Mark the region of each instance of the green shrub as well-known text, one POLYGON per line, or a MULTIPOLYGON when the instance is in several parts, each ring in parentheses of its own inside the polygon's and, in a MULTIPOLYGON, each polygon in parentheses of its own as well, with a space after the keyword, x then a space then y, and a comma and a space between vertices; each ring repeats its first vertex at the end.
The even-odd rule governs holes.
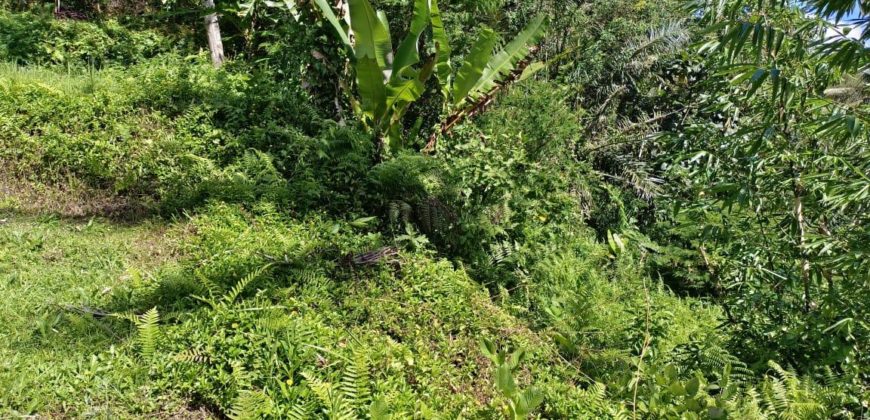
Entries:
POLYGON ((173 212, 216 198, 237 202, 269 199, 286 207, 308 208, 310 203, 328 200, 337 208, 358 203, 358 183, 371 158, 359 136, 351 130, 321 124, 317 114, 304 102, 304 96, 287 86, 270 91, 269 85, 255 84, 243 70, 217 71, 203 60, 163 56, 158 60, 141 63, 125 70, 115 69, 67 74, 37 68, 6 65, 0 68, 0 157, 11 174, 38 182, 64 184, 72 176, 95 188, 109 190, 173 212), (349 151, 358 150, 355 160, 349 151))
POLYGON ((356 223, 329 221, 319 216, 298 220, 283 215, 268 203, 246 209, 237 205, 212 205, 175 232, 185 237, 180 261, 115 291, 112 298, 116 310, 133 309, 139 314, 156 305, 161 316, 128 316, 137 325, 131 350, 148 366, 148 379, 155 392, 199 401, 222 415, 308 418, 337 412, 354 418, 385 410, 395 416, 499 417, 527 412, 554 418, 624 417, 634 412, 643 416, 757 417, 795 414, 803 417, 841 415, 848 398, 835 378, 823 385, 776 367, 756 385, 747 382, 753 372, 715 343, 723 339, 715 330, 719 312, 705 304, 679 298, 639 277, 627 253, 611 264, 611 252, 587 239, 565 244, 563 253, 542 259, 530 270, 529 308, 518 310, 520 291, 502 291, 496 301, 462 269, 420 253, 400 252, 373 265, 357 265, 347 255, 382 247, 389 241, 356 223))
POLYGON ((417 230, 426 234, 441 252, 469 263, 478 280, 492 286, 498 284, 511 288, 517 285, 514 273, 524 262, 520 259, 544 251, 539 248, 549 246, 544 239, 583 232, 583 206, 582 193, 577 193, 585 181, 582 167, 576 166, 577 172, 565 177, 562 165, 530 158, 519 136, 487 136, 476 133, 470 128, 462 128, 442 149, 434 160, 412 155, 403 155, 382 164, 372 170, 370 178, 385 213, 407 216, 398 223, 412 222, 417 230), (514 262, 502 261, 514 254, 514 262))
POLYGON ((37 181, 62 183, 68 175, 81 179, 90 185, 134 196, 152 195, 179 182, 179 176, 198 178, 209 167, 195 154, 203 148, 202 139, 176 134, 171 121, 158 112, 144 113, 135 107, 130 92, 137 88, 133 80, 126 80, 118 73, 110 71, 84 76, 64 76, 51 74, 43 71, 5 67, 3 73, 4 82, 0 91, 2 159, 13 172, 37 181), (36 81, 47 75, 59 82, 50 86, 36 81))
POLYGON ((462 413, 484 415, 501 410, 510 404, 495 392, 492 367, 478 349, 481 336, 504 346, 526 349, 531 356, 515 380, 523 384, 547 384, 567 397, 581 391, 560 381, 573 370, 569 366, 549 363, 555 348, 492 302, 486 290, 445 261, 437 261, 420 254, 403 253, 373 266, 356 266, 343 256, 383 246, 381 235, 360 233, 353 223, 328 223, 318 217, 299 222, 281 215, 270 205, 260 205, 249 211, 236 206, 214 205, 180 230, 187 237, 179 264, 163 268, 152 280, 142 279, 113 294, 115 309, 132 308, 139 312, 156 305, 166 321, 138 352, 146 350, 152 378, 164 391, 202 401, 224 413, 256 407, 281 418, 296 410, 318 413, 332 408, 319 394, 328 383, 343 393, 343 401, 356 416, 367 412, 373 401, 382 400, 394 415, 432 412, 452 416, 462 413), (255 392, 258 401, 246 401, 255 392), (356 384, 346 384, 349 375, 356 384))
POLYGON ((571 159, 572 150, 582 134, 579 130, 580 115, 565 102, 566 90, 553 83, 531 79, 511 88, 509 92, 498 99, 496 106, 481 115, 474 124, 494 136, 517 136, 531 159, 567 161, 571 159))
POLYGON ((7 61, 21 64, 40 65, 59 64, 77 67, 116 65, 129 65, 176 49, 176 40, 154 30, 129 30, 114 20, 95 22, 71 21, 59 21, 49 14, 28 12, 12 13, 0 10, 0 61, 7 61))

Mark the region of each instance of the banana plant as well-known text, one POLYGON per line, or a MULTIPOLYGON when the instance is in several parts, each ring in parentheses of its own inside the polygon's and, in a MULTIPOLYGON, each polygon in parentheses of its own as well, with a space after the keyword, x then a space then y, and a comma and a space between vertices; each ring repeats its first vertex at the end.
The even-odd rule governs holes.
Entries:
POLYGON ((341 21, 326 0, 315 0, 315 4, 352 53, 357 95, 352 95, 352 105, 365 125, 388 151, 396 151, 403 146, 403 120, 409 107, 423 96, 427 82, 434 75, 445 99, 448 121, 454 121, 449 125, 443 124, 435 133, 444 133, 481 100, 489 95, 517 72, 519 63, 528 56, 531 46, 539 39, 545 26, 543 17, 536 18, 512 41, 496 52, 497 36, 493 29, 483 28, 479 37, 454 77, 450 57, 452 53, 436 0, 415 0, 410 29, 404 39, 394 48, 387 17, 382 11, 376 11, 368 0, 348 0, 347 23, 341 21), (420 47, 424 33, 431 26, 431 50, 435 52, 422 59, 420 47))

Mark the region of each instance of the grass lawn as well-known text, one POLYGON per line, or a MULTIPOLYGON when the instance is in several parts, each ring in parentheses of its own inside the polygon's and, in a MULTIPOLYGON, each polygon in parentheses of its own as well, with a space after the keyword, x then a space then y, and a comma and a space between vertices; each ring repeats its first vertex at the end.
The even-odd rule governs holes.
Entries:
POLYGON ((4 302, 0 309, 0 416, 36 412, 60 416, 84 416, 107 418, 149 416, 158 413, 158 417, 193 416, 180 401, 160 401, 136 396, 148 394, 147 367, 138 363, 128 350, 129 326, 112 318, 89 314, 117 286, 148 267, 173 258, 172 246, 164 236, 165 225, 149 221, 132 224, 116 223, 101 218, 69 219, 53 216, 28 215, 9 208, 0 211, 0 289, 4 302))

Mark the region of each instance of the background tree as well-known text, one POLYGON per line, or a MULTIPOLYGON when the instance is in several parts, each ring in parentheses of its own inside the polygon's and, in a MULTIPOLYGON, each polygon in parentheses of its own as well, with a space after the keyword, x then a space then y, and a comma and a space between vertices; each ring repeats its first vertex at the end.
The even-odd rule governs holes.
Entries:
MULTIPOLYGON (((224 52, 218 20, 218 14, 214 12, 209 12, 204 18, 204 23, 208 41, 208 45, 212 62, 215 67, 220 67, 224 60, 224 52)), ((204 9, 211 10, 215 8, 214 0, 203 0, 204 9)))
POLYGON ((867 276, 867 212, 868 104, 866 99, 845 101, 830 95, 830 88, 866 70, 868 50, 862 41, 844 36, 827 17, 841 18, 847 11, 859 11, 858 22, 866 21, 866 9, 853 2, 815 2, 809 11, 789 4, 733 1, 693 3, 692 7, 707 35, 695 59, 709 76, 697 82, 701 95, 674 131, 670 146, 660 163, 666 169, 673 230, 696 249, 701 268, 710 274, 701 286, 713 291, 729 309, 731 325, 737 330, 738 348, 752 358, 784 357, 799 365, 829 364, 857 376, 867 336, 865 305, 855 304, 850 297, 865 296, 867 276), (768 339, 772 345, 758 345, 768 339))

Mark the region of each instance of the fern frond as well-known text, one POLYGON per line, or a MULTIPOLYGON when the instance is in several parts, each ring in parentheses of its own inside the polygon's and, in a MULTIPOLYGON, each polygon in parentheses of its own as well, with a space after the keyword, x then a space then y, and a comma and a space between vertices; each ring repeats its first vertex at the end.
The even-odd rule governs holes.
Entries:
POLYGON ((160 320, 160 316, 156 307, 154 307, 135 319, 135 323, 138 331, 136 341, 140 349, 140 353, 144 358, 149 359, 155 355, 157 343, 159 336, 159 328, 158 324, 160 320))
POLYGON ((223 302, 228 305, 232 304, 251 283, 257 279, 266 271, 271 268, 272 264, 270 263, 250 273, 237 282, 223 297, 223 302))
POLYGON ((237 388, 243 389, 248 387, 253 381, 253 374, 247 370, 240 360, 234 360, 230 362, 231 368, 231 375, 233 383, 237 388))
POLYGON ((763 395, 767 404, 773 408, 779 413, 783 413, 787 411, 789 403, 788 393, 787 388, 784 382, 778 378, 772 378, 769 382, 763 395))
POLYGON ((274 310, 268 310, 260 317, 256 319, 256 326, 259 331, 263 333, 284 331, 288 329, 292 326, 292 321, 282 311, 274 310))
POLYGON ((306 380, 308 386, 322 405, 329 405, 332 397, 331 398, 332 389, 331 385, 321 380, 309 372, 302 372, 301 374, 306 380))
POLYGON ((843 383, 842 376, 837 374, 828 366, 824 366, 822 372, 822 380, 825 387, 834 387, 839 386, 843 383))
POLYGON ((350 420, 355 418, 352 407, 346 401, 342 393, 336 391, 331 384, 321 380, 308 372, 301 373, 305 378, 309 387, 322 405, 324 414, 331 420, 350 420))
POLYGON ((288 411, 285 415, 288 420, 306 420, 310 419, 314 417, 314 409, 313 404, 309 403, 301 403, 301 402, 293 405, 288 411))
POLYGON ((610 408, 607 399, 606 390, 606 386, 601 383, 595 382, 587 389, 581 393, 585 406, 587 406, 590 411, 596 414, 601 415, 610 411, 610 408))
POLYGON ((411 205, 404 201, 398 200, 389 202, 388 206, 390 223, 394 225, 403 225, 409 223, 410 221, 412 209, 411 205))
POLYGON ((494 267, 499 265, 508 259, 514 252, 517 247, 517 245, 510 241, 506 240, 504 241, 500 241, 490 245, 489 260, 488 262, 490 266, 494 267))
POLYGON ((213 309, 218 307, 220 305, 214 299, 197 295, 191 295, 190 297, 194 299, 209 305, 213 309))
POLYGON ((358 417, 355 412, 352 405, 344 398, 339 394, 334 396, 331 406, 327 414, 331 420, 356 420, 358 417))
POLYGON ((794 377, 794 374, 790 372, 777 363, 773 361, 769 361, 768 366, 781 378, 785 380, 789 378, 794 377))
POLYGON ((793 414, 796 419, 806 419, 825 418, 825 406, 815 401, 802 401, 800 402, 792 402, 789 407, 789 413, 793 414))
POLYGON ((188 349, 176 354, 173 358, 177 361, 181 362, 192 363, 205 364, 210 362, 210 358, 208 354, 198 349, 188 349))
POLYGON ((313 326, 306 323, 296 323, 292 329, 292 336, 295 342, 301 344, 310 344, 316 342, 317 332, 313 326))
POLYGON ((235 400, 229 413, 229 417, 234 420, 248 420, 260 418, 272 411, 273 402, 270 397, 263 392, 258 390, 247 390, 239 393, 235 400))
POLYGON ((445 232, 451 228, 457 219, 455 212, 436 197, 429 197, 415 207, 415 213, 420 230, 426 234, 440 233, 445 232))
POLYGON ((140 315, 130 311, 125 312, 113 313, 110 315, 119 319, 123 319, 129 321, 135 325, 138 325, 140 315))
POLYGON ((302 268, 298 268, 291 270, 290 275, 293 278, 300 284, 316 284, 326 279, 322 269, 309 267, 302 268))
POLYGON ((354 406, 359 407, 366 406, 369 402, 370 398, 369 391, 369 367, 368 360, 365 354, 361 352, 355 352, 354 356, 352 360, 345 369, 341 381, 340 389, 346 399, 351 402, 354 406))
POLYGON ((197 269, 194 273, 194 277, 200 285, 208 294, 209 298, 214 299, 223 294, 223 289, 221 286, 214 282, 201 272, 197 269))

